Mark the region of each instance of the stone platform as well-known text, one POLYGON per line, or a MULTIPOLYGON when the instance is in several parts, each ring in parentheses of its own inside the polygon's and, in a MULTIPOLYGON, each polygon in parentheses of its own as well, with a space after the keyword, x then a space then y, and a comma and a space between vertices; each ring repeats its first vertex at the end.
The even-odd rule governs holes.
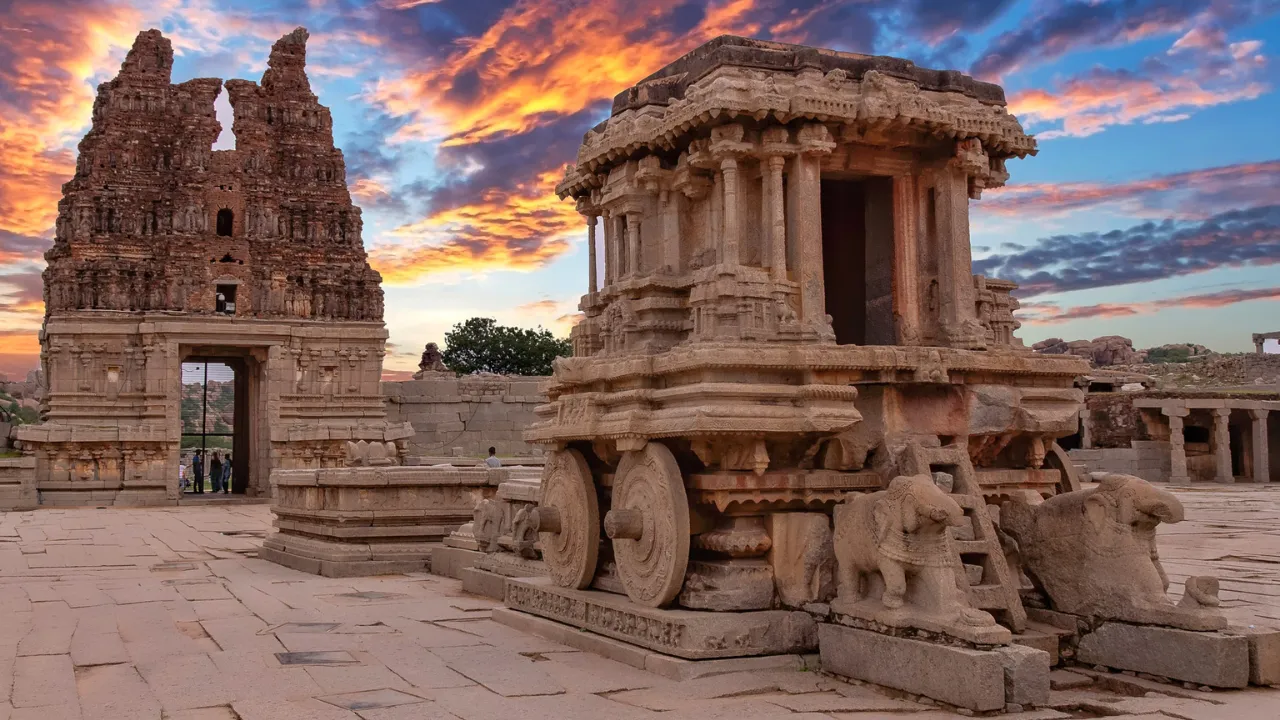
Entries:
POLYGON ((381 466, 277 471, 272 476, 275 493, 276 532, 265 540, 261 557, 295 569, 333 577, 426 571, 433 546, 470 519, 477 500, 494 493, 498 484, 509 478, 510 470, 477 468, 381 466))
MULTIPOLYGON (((1197 632, 1164 627, 1137 625, 1118 622, 1108 622, 1080 639, 1076 656, 1081 663, 1144 673, 1180 681, 1222 688, 1243 688, 1250 683, 1250 637, 1220 632, 1197 632)), ((1264 650, 1258 664, 1267 666, 1271 654, 1264 650)), ((1268 642, 1270 638, 1258 635, 1257 641, 1268 642)))
POLYGON ((642 607, 619 595, 604 592, 572 590, 555 586, 549 579, 507 579, 505 604, 511 609, 547 618, 570 626, 684 659, 728 658, 812 652, 817 646, 816 624, 809 614, 797 611, 776 610, 730 613, 642 607))

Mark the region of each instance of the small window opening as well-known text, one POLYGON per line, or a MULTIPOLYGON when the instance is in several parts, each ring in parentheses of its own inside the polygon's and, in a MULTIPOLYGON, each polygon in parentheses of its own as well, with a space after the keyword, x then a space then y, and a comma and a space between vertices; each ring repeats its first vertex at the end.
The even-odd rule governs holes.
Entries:
POLYGON ((226 253, 218 262, 223 263, 233 263, 237 262, 236 259, 231 256, 230 253, 226 253))
POLYGON ((215 311, 220 314, 231 315, 235 315, 236 305, 236 295, 237 285, 233 284, 221 284, 216 286, 215 305, 215 311))
POLYGON ((218 236, 232 236, 233 232, 234 215, 232 210, 224 208, 219 210, 217 214, 216 225, 216 231, 218 236))

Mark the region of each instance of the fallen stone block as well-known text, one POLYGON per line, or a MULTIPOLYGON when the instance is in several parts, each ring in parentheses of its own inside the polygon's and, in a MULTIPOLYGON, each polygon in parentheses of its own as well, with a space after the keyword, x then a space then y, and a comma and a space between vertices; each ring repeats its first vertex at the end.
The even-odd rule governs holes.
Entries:
POLYGON ((1161 627, 1108 622, 1080 639, 1075 658, 1081 663, 1134 671, 1212 687, 1243 688, 1248 684, 1250 677, 1249 639, 1243 636, 1214 632, 1200 632, 1161 627))
POLYGON ((1051 656, 1043 650, 1019 644, 1007 645, 993 650, 1004 658, 1005 704, 1013 703, 1024 706, 1041 706, 1049 701, 1051 656))
MULTIPOLYGON (((997 710, 1005 708, 1005 666, 1008 656, 998 652, 978 650, 886 635, 829 623, 818 625, 822 669, 841 676, 882 685, 975 711, 997 710)), ((1048 665, 1045 657, 1044 672, 1047 686, 1048 665)))
POLYGON ((1249 628, 1231 627, 1229 632, 1247 637, 1249 645, 1249 683, 1255 685, 1280 685, 1280 631, 1273 628, 1249 628))

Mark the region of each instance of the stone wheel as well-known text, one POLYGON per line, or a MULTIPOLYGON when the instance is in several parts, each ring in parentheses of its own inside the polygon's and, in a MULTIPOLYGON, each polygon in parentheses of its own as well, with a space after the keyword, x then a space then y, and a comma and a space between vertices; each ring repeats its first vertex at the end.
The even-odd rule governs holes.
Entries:
POLYGON ((545 463, 541 487, 540 514, 547 514, 544 508, 550 508, 555 514, 555 523, 540 522, 539 533, 544 563, 552 580, 561 587, 584 589, 590 585, 595 573, 598 558, 600 535, 600 518, 595 486, 588 466, 582 454, 576 450, 568 449, 552 453, 545 463))
POLYGON ((682 588, 687 568, 690 546, 689 507, 681 473, 676 459, 666 445, 650 442, 641 450, 628 453, 621 461, 614 482, 611 510, 605 521, 605 528, 612 540, 618 573, 630 599, 638 604, 650 607, 662 607, 672 602, 682 588))
POLYGON ((1057 486, 1057 494, 1062 494, 1079 490, 1081 486, 1076 469, 1066 452, 1055 440, 1047 449, 1044 464, 1047 468, 1060 470, 1061 476, 1057 486))

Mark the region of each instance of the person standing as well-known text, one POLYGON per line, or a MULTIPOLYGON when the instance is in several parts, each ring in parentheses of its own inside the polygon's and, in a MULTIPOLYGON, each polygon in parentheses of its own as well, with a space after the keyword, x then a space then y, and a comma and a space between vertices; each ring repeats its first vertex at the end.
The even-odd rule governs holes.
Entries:
POLYGON ((229 494, 231 486, 232 466, 232 457, 229 452, 223 465, 222 478, 222 486, 224 494, 229 494))
POLYGON ((491 468, 497 468, 501 467, 501 461, 496 455, 496 448, 492 446, 488 448, 488 456, 485 461, 486 465, 491 468))
POLYGON ((186 468, 180 455, 178 471, 179 478, 180 492, 185 492, 187 487, 186 468))
POLYGON ((219 453, 215 451, 210 462, 209 475, 212 493, 219 493, 221 490, 223 469, 219 453))
POLYGON ((203 494, 204 465, 201 451, 197 450, 192 460, 192 468, 194 476, 195 493, 199 494, 203 494))

